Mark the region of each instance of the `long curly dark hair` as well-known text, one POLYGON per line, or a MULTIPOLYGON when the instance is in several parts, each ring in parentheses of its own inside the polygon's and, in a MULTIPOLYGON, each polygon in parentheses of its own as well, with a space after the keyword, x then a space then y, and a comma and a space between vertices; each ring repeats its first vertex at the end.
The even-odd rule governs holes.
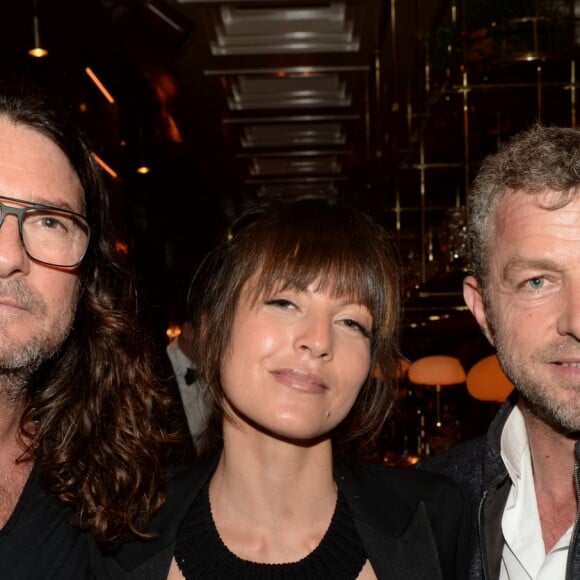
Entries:
POLYGON ((108 194, 101 170, 90 151, 85 138, 69 116, 31 88, 13 84, 0 90, 0 114, 17 124, 27 126, 48 138, 64 152, 79 177, 84 195, 83 208, 91 229, 90 245, 79 270, 80 294, 71 333, 56 355, 44 363, 29 384, 19 430, 24 441, 31 441, 23 458, 35 460, 43 485, 69 508, 71 524, 90 532, 100 545, 111 548, 130 536, 148 537, 151 516, 159 510, 165 499, 166 469, 173 446, 182 443, 172 418, 180 416, 166 382, 157 376, 159 354, 138 319, 139 291, 126 259, 118 250, 110 215, 108 194))

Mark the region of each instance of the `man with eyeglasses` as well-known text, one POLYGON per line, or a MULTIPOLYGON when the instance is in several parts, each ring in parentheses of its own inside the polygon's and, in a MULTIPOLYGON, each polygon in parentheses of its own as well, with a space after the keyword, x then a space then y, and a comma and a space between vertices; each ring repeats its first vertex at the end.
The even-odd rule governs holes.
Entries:
MULTIPOLYGON (((124 540, 139 537, 148 551, 146 538, 164 525, 153 518, 165 501, 166 466, 173 457, 173 443, 188 444, 172 431, 173 397, 155 377, 155 355, 137 322, 136 291, 129 270, 117 250, 110 222, 107 193, 99 169, 78 130, 32 92, 4 86, 0 91, 0 578, 20 580, 106 577, 99 555, 117 550, 124 540)), ((138 561, 149 567, 153 550, 138 561)), ((135 569, 132 578, 147 577, 135 569)))

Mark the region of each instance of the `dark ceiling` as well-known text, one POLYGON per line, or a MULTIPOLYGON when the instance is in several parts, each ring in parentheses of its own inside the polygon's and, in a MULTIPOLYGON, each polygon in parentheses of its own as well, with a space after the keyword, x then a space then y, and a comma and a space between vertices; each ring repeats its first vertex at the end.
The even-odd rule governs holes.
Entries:
POLYGON ((539 118, 548 123, 576 125, 577 3, 572 0, 334 0, 231 0, 24 0, 0 3, 1 74, 23 74, 68 100, 93 143, 96 155, 115 172, 114 202, 127 240, 160 317, 183 297, 184 280, 202 253, 210 247, 244 205, 259 197, 316 191, 349 198, 372 212, 393 232, 408 270, 409 298, 419 288, 443 297, 449 294, 448 281, 441 278, 464 253, 464 197, 479 161, 505 138, 539 118), (36 13, 40 41, 49 51, 47 58, 35 59, 26 54, 33 42, 33 20, 36 13), (109 103, 88 75, 92 70, 115 100, 109 103), (134 171, 143 160, 152 168, 145 176, 134 171))

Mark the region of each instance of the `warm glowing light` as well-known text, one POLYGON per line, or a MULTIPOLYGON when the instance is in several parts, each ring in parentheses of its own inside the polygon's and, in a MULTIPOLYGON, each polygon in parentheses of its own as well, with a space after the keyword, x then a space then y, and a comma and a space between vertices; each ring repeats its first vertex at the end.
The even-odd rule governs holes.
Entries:
POLYGON ((499 363, 498 356, 494 354, 483 358, 472 367, 467 374, 467 389, 471 396, 478 400, 487 401, 503 402, 514 388, 513 384, 504 373, 499 363))
POLYGON ((412 466, 417 464, 421 461, 421 457, 417 455, 407 455, 403 460, 405 465, 412 466))
POLYGON ((137 173, 144 175, 149 173, 152 170, 146 165, 141 165, 136 169, 137 173))
POLYGON ((40 40, 39 26, 38 17, 36 13, 36 2, 34 2, 33 28, 34 40, 34 46, 28 52, 29 55, 39 59, 48 55, 48 51, 42 47, 40 40))
POLYGON ((166 333, 167 337, 171 340, 177 337, 181 334, 181 328, 179 325, 173 324, 167 328, 166 333))
POLYGON ((116 249, 121 253, 127 255, 129 251, 128 245, 125 241, 117 240, 115 244, 116 249))
POLYGON ((28 54, 36 58, 42 58, 48 55, 48 51, 45 49, 41 47, 34 47, 28 51, 28 54))
POLYGON ((183 139, 178 127, 173 117, 168 113, 164 107, 163 108, 161 114, 165 122, 166 126, 166 134, 168 138, 172 141, 176 143, 182 143, 183 139))
POLYGON ((86 67, 85 72, 103 95, 109 103, 114 104, 115 102, 113 97, 90 67, 86 67))
POLYGON ((107 163, 94 152, 92 152, 92 156, 101 167, 112 177, 116 179, 118 175, 107 163))
POLYGON ((466 378, 465 372, 459 360, 455 357, 443 355, 433 355, 423 357, 413 362, 408 369, 408 378, 412 383, 430 386, 435 386, 456 385, 465 382, 466 378))

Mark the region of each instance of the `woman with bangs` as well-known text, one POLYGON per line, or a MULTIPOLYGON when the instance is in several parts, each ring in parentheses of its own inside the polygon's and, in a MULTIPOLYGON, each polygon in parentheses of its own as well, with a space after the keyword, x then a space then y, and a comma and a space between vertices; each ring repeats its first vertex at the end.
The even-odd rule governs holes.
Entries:
POLYGON ((177 533, 168 579, 406 579, 465 579, 469 509, 465 496, 450 480, 429 473, 356 460, 352 452, 374 444, 394 402, 396 369, 398 360, 399 266, 385 230, 363 212, 324 197, 268 201, 246 211, 232 228, 232 235, 209 255, 192 283, 189 299, 190 317, 197 329, 196 361, 212 404, 212 419, 204 440, 203 456, 189 489, 183 491, 183 516, 177 533))

